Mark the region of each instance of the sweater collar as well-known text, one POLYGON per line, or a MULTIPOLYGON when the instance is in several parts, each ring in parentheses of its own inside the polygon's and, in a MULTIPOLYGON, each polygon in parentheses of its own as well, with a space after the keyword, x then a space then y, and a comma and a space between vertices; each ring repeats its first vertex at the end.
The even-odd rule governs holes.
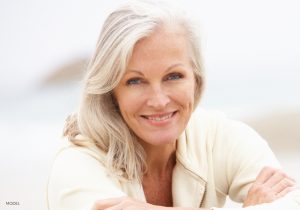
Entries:
POLYGON ((190 156, 191 154, 188 147, 193 145, 188 145, 188 129, 179 137, 177 144, 177 148, 176 157, 177 161, 175 167, 173 171, 172 186, 173 204, 174 206, 189 207, 200 207, 205 194, 206 185, 207 181, 207 172, 205 164, 199 168, 200 162, 196 163, 195 160, 198 160, 190 156))

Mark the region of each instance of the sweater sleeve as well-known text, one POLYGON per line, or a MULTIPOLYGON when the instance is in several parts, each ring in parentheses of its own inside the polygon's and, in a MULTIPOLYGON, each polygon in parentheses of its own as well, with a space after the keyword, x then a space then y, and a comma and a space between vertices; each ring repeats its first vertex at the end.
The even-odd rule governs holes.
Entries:
MULTIPOLYGON (((226 119, 225 124, 222 123, 222 132, 219 133, 219 137, 223 142, 218 145, 219 151, 223 151, 223 153, 219 152, 219 158, 224 159, 218 162, 224 165, 217 168, 224 168, 225 164, 225 171, 219 171, 219 174, 226 174, 226 181, 225 187, 223 183, 223 189, 226 189, 228 194, 231 199, 237 202, 243 202, 247 194, 250 187, 263 167, 268 166, 277 168, 281 167, 278 161, 265 140, 260 137, 253 129, 243 123, 226 119)), ((300 210, 300 190, 295 190, 284 197, 275 201, 275 202, 247 207, 248 210, 280 210, 284 209, 295 210, 300 210)), ((236 210, 243 209, 245 208, 220 208, 226 210, 236 210)), ((212 208, 218 210, 219 208, 212 208)))
POLYGON ((102 163, 86 151, 72 147, 70 148, 66 148, 59 152, 55 159, 48 184, 48 193, 47 197, 48 201, 48 210, 87 210, 91 209, 95 201, 112 197, 124 196, 124 194, 121 190, 118 182, 108 175, 105 168, 102 163))
POLYGON ((247 194, 250 187, 263 167, 267 166, 277 168, 281 168, 281 166, 265 140, 260 137, 253 129, 243 123, 232 120, 225 119, 220 125, 219 133, 217 132, 218 138, 217 136, 218 142, 215 146, 216 162, 216 173, 218 177, 216 179, 218 188, 221 189, 224 194, 228 194, 233 201, 239 202, 243 202, 247 194))
POLYGON ((228 130, 229 132, 231 142, 232 141, 230 149, 227 156, 228 160, 227 169, 227 176, 229 183, 229 190, 228 194, 232 200, 242 202, 245 198, 251 185, 255 181, 257 176, 262 169, 267 166, 277 168, 281 168, 281 166, 270 148, 266 141, 259 136, 253 129, 244 124, 240 122, 230 121, 228 130))

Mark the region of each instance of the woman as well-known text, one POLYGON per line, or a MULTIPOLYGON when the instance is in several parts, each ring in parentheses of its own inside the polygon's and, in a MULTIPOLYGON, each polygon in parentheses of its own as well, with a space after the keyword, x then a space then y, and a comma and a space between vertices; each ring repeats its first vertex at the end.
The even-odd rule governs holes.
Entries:
POLYGON ((97 46, 96 52, 88 67, 82 101, 78 114, 71 117, 67 120, 65 135, 70 139, 57 155, 49 182, 48 191, 48 203, 49 209, 95 210, 108 209, 204 209, 223 206, 227 195, 232 199, 251 209, 271 209, 282 208, 283 204, 287 210, 300 210, 298 191, 288 194, 294 184, 293 180, 276 168, 280 167, 276 159, 266 143, 251 129, 239 122, 229 120, 221 114, 204 110, 200 108, 196 110, 203 88, 204 78, 197 33, 193 24, 182 12, 163 4, 149 1, 138 1, 123 6, 111 13, 104 24, 97 46))

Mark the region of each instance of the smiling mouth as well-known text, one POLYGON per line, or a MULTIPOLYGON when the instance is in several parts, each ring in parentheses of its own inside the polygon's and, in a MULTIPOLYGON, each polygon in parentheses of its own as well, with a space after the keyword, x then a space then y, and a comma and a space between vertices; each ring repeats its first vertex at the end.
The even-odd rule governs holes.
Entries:
POLYGON ((172 112, 162 114, 148 115, 140 115, 144 118, 148 120, 154 121, 157 122, 164 121, 168 119, 169 119, 175 115, 177 111, 172 112))

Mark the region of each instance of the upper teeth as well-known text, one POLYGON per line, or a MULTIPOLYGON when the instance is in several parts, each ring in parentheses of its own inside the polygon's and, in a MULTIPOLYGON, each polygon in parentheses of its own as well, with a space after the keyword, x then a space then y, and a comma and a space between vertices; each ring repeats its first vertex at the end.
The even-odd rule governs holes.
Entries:
POLYGON ((147 119, 157 121, 162 121, 168 119, 172 116, 172 113, 169 114, 161 116, 152 117, 150 116, 146 116, 147 119))

